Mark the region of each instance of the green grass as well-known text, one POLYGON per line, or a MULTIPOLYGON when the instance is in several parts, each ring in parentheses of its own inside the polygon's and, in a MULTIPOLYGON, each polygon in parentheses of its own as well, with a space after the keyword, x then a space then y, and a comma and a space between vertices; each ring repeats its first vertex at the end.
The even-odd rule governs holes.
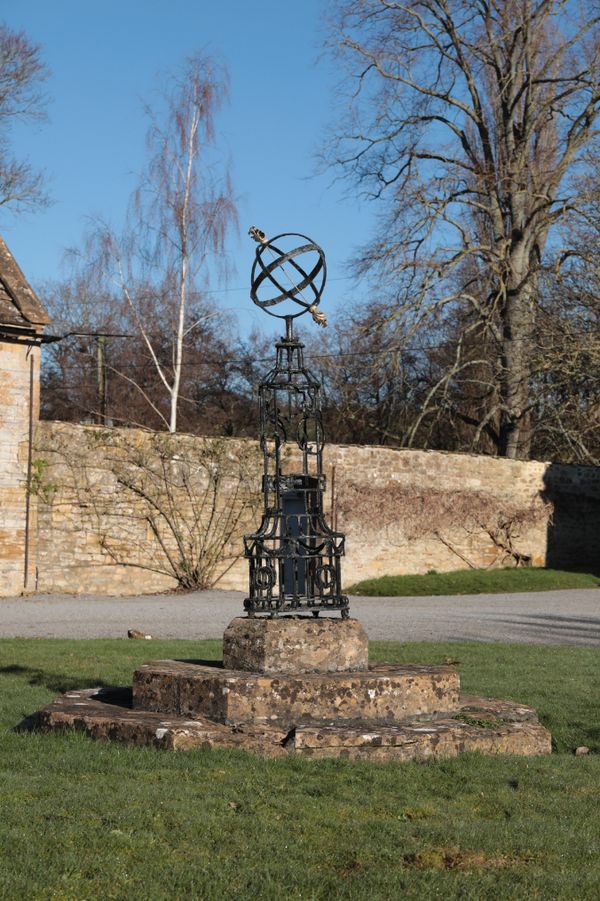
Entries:
POLYGON ((347 594, 369 596, 415 596, 460 595, 484 593, 523 592, 578 588, 600 588, 600 575, 588 573, 539 568, 504 568, 487 570, 483 569, 471 569, 441 573, 433 572, 421 575, 417 574, 388 576, 361 581, 347 589, 347 594))
POLYGON ((0 897, 4 899, 267 899, 433 899, 597 899, 600 882, 600 667, 596 649, 469 643, 372 643, 372 658, 422 663, 456 662, 465 689, 536 705, 544 722, 553 732, 557 753, 545 758, 485 758, 475 754, 440 762, 379 765, 350 761, 264 760, 238 752, 161 752, 90 741, 80 734, 58 735, 21 734, 11 731, 20 720, 65 689, 103 684, 128 684, 135 665, 151 657, 219 657, 220 642, 18 640, 0 640, 0 897), (582 758, 571 753, 581 744, 594 752, 582 758))

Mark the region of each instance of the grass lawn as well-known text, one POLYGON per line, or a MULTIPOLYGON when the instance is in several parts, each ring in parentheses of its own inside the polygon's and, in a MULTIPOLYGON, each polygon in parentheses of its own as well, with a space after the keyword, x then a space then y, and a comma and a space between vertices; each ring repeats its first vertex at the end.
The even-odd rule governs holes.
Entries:
POLYGON ((362 581, 345 590, 351 595, 376 596, 425 596, 540 591, 577 588, 600 588, 600 575, 596 574, 539 568, 503 568, 501 569, 470 569, 450 572, 388 576, 362 581))
POLYGON ((93 742, 80 735, 17 734, 11 730, 21 719, 67 688, 129 683, 136 664, 159 657, 220 657, 220 642, 16 640, 0 640, 0 897, 8 899, 281 899, 433 899, 599 899, 600 875, 600 669, 597 649, 469 643, 372 643, 372 659, 424 663, 455 662, 462 674, 463 689, 534 704, 554 736, 557 753, 548 758, 486 758, 476 755, 440 762, 378 765, 360 762, 289 759, 267 761, 239 752, 162 752, 93 742), (592 754, 575 758, 572 750, 581 744, 590 747, 592 754))

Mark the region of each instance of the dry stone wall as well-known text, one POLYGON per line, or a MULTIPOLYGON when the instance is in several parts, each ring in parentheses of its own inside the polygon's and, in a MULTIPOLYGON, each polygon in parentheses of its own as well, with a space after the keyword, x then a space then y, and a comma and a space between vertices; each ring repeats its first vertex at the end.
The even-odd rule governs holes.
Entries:
POLYGON ((38 558, 38 590, 122 594, 153 592, 179 587, 239 584, 239 578, 228 573, 240 565, 239 556, 241 537, 255 519, 259 508, 259 475, 257 447, 254 442, 205 439, 139 430, 80 426, 63 423, 39 423, 35 457, 45 477, 39 487, 40 535, 38 558))
MULTIPOLYGON (((210 532, 202 553, 220 558, 208 561, 207 582, 224 589, 247 590, 247 566, 242 556, 242 535, 259 521, 260 456, 256 442, 225 439, 218 441, 216 456, 205 455, 211 439, 177 436, 166 439, 141 431, 86 427, 63 423, 39 423, 35 462, 41 475, 38 493, 39 515, 38 590, 122 594, 159 591, 175 587, 178 581, 168 560, 178 553, 178 536, 164 526, 162 514, 151 515, 152 480, 167 461, 172 497, 160 502, 175 509, 180 522, 180 539, 194 533, 210 532), (211 471, 224 473, 216 492, 206 494, 211 471), (207 508, 217 510, 207 530, 207 508), (226 524, 223 518, 232 509, 237 514, 226 524), (205 499, 199 511, 196 496, 205 499)), ((348 537, 343 570, 345 586, 361 579, 386 574, 452 570, 472 566, 527 565, 598 565, 600 558, 600 470, 594 467, 568 466, 429 451, 329 445, 325 452, 328 480, 326 513, 348 537)), ((287 460, 288 471, 294 471, 296 461, 292 453, 287 460)))

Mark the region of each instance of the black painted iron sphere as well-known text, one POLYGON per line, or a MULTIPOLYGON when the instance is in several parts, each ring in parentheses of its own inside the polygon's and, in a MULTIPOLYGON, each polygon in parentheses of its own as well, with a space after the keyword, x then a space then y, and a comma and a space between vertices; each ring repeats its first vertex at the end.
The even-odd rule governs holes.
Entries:
POLYGON ((258 243, 251 274, 251 289, 250 294, 252 301, 270 315, 280 318, 295 318, 307 312, 311 313, 316 321, 326 318, 317 311, 326 280, 326 266, 324 250, 308 236, 295 233, 282 233, 269 240, 257 228, 249 231, 258 243))

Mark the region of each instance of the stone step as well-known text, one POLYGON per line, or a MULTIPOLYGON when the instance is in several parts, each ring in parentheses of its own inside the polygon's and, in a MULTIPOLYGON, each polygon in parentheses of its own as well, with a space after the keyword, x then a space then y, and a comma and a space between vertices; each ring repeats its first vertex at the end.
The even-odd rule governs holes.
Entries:
POLYGON ((59 732, 71 729, 81 730, 93 738, 125 742, 132 745, 174 750, 239 748, 265 757, 281 757, 293 754, 316 758, 340 757, 385 762, 451 757, 470 751, 493 755, 510 754, 529 756, 551 753, 550 733, 538 723, 535 710, 509 701, 498 701, 468 696, 461 697, 457 712, 451 717, 439 717, 423 722, 403 722, 375 726, 357 721, 299 722, 288 732, 273 726, 233 726, 215 722, 205 717, 166 716, 160 713, 132 709, 130 689, 88 689, 67 693, 22 723, 20 728, 59 732))
POLYGON ((165 660, 147 663, 135 670, 133 684, 133 708, 190 717, 205 716, 218 723, 270 725, 288 729, 301 720, 354 719, 372 723, 394 722, 456 712, 459 705, 460 680, 456 670, 447 666, 432 666, 377 664, 362 672, 342 673, 281 673, 276 675, 236 671, 192 661, 165 660))
POLYGON ((523 722, 490 721, 483 718, 478 723, 472 715, 465 722, 457 718, 432 720, 428 722, 391 725, 373 729, 347 728, 343 725, 299 726, 295 731, 293 738, 295 753, 305 757, 364 759, 377 762, 404 761, 415 759, 454 757, 466 752, 479 752, 490 755, 509 754, 528 756, 551 753, 551 736, 544 727, 531 721, 523 722))
POLYGON ((272 727, 258 727, 248 726, 241 729, 214 722, 205 717, 197 716, 193 719, 148 711, 137 711, 132 708, 132 692, 130 688, 72 690, 61 696, 40 711, 24 720, 18 728, 22 730, 60 731, 73 730, 83 731, 92 738, 123 742, 135 746, 149 746, 171 750, 184 750, 201 747, 214 748, 240 748, 266 756, 285 756, 286 751, 283 745, 289 733, 272 727))

